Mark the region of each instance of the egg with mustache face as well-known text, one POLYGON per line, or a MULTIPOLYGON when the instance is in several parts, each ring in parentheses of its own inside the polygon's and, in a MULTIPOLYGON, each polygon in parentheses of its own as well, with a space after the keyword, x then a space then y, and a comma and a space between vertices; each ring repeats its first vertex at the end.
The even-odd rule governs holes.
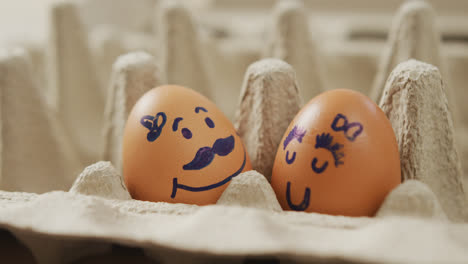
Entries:
POLYGON ((228 185, 231 179, 242 172, 251 170, 251 164, 243 143, 228 118, 207 98, 191 89, 180 86, 170 85, 165 85, 153 89, 144 94, 135 105, 129 115, 124 131, 122 156, 124 181, 131 195, 134 199, 158 202, 183 203, 203 205, 214 204, 228 185))

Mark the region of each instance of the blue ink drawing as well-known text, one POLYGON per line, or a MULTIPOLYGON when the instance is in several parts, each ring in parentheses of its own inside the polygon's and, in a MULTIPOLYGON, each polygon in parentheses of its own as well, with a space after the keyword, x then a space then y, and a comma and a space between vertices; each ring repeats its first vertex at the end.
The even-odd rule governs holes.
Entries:
POLYGON ((147 115, 143 116, 140 121, 140 123, 150 131, 147 134, 147 139, 150 143, 151 142, 155 141, 160 135, 165 124, 167 119, 166 116, 164 112, 160 112, 155 115, 156 116, 147 115), (157 125, 160 117, 162 118, 161 124, 157 125))
POLYGON ((208 117, 206 117, 205 120, 205 122, 209 128, 214 128, 215 125, 213 121, 208 117))
POLYGON ((231 134, 231 136, 224 138, 217 139, 214 143, 212 148, 207 146, 200 148, 195 155, 192 161, 187 164, 183 165, 183 170, 199 170, 204 168, 210 164, 216 155, 225 156, 232 152, 234 148, 235 142, 234 138, 231 134))
MULTIPOLYGON (((333 144, 333 136, 332 136, 328 133, 322 133, 321 135, 317 135, 316 138, 316 142, 315 147, 316 149, 321 148, 329 150, 333 156, 334 160, 335 167, 337 167, 342 164, 344 164, 345 163, 341 160, 344 156, 344 153, 340 151, 343 147, 343 145, 336 143, 333 144)), ((317 162, 315 157, 312 163, 312 167, 317 173, 321 173, 324 169, 325 170, 327 166, 327 162, 319 168, 315 167, 317 162)))
POLYGON ((303 200, 298 204, 294 204, 291 200, 291 182, 287 182, 286 197, 286 198, 288 205, 292 210, 297 211, 304 211, 309 207, 310 199, 310 195, 311 193, 310 188, 306 187, 303 200))
POLYGON ((291 158, 289 158, 289 151, 287 151, 286 154, 286 163, 288 164, 292 164, 294 161, 296 157, 296 152, 293 152, 293 154, 291 158))
POLYGON ((295 139, 299 142, 302 143, 302 140, 306 133, 306 130, 301 128, 297 126, 293 126, 295 127, 293 128, 285 139, 283 143, 283 149, 285 149, 290 142, 295 139))
POLYGON ((318 174, 319 174, 325 171, 328 165, 328 161, 325 161, 323 165, 321 167, 317 167, 317 162, 318 162, 317 158, 313 157, 315 158, 312 160, 311 168, 312 166, 313 171, 317 173, 318 174))
POLYGON ((183 128, 181 131, 182 134, 184 138, 189 139, 192 137, 192 132, 187 128, 183 128))
POLYGON ((361 123, 357 122, 348 123, 348 121, 347 117, 342 114, 337 114, 331 125, 331 128, 335 131, 339 132, 340 131, 344 131, 345 136, 348 140, 353 141, 361 134, 363 130, 363 126, 361 123), (354 128, 355 128, 357 128, 356 129, 352 135, 348 135, 348 131, 354 128), (339 126, 338 127, 338 123, 342 118, 343 120, 343 125, 339 126))
POLYGON ((198 192, 210 190, 221 186, 227 183, 233 178, 240 174, 244 168, 246 163, 246 157, 245 148, 244 150, 244 155, 243 162, 239 169, 232 174, 227 177, 223 180, 219 182, 210 185, 198 187, 196 187, 185 185, 178 183, 178 178, 173 178, 173 189, 171 194, 171 198, 175 198, 178 189, 180 189, 192 192, 198 192))
POLYGON ((195 108, 195 113, 199 113, 200 110, 204 112, 209 112, 203 107, 199 107, 201 106, 195 108))
POLYGON ((183 120, 183 118, 182 117, 178 117, 176 118, 175 118, 173 122, 172 129, 174 132, 178 130, 178 126, 179 122, 183 120))

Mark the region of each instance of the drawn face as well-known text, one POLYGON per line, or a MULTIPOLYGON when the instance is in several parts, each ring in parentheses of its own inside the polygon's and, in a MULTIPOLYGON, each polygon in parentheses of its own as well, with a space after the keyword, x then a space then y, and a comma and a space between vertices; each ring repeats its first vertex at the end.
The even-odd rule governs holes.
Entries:
POLYGON ((131 138, 131 144, 124 141, 124 173, 127 185, 132 197, 143 200, 205 204, 215 203, 231 179, 244 171, 252 169, 243 145, 230 122, 213 103, 195 92, 186 88, 175 86, 164 86, 152 90, 139 101, 130 115, 126 128, 125 137, 131 138), (130 153, 138 154, 138 156, 131 155, 130 153))
MULTIPOLYGON (((324 152, 315 152, 310 164, 312 173, 319 174, 323 174, 327 169, 334 169, 328 167, 331 163, 336 168, 344 164, 343 158, 345 157, 343 150, 344 145, 334 141, 334 138, 328 133, 320 133, 315 136, 315 140, 314 149, 323 149, 329 152, 332 155, 320 155, 324 152)), ((297 141, 297 144, 301 144, 307 132, 307 130, 296 125, 288 134, 286 138, 283 141, 283 148, 286 152, 285 161, 288 165, 293 165, 297 154, 294 147, 287 148, 292 141, 297 141)), ((361 124, 356 122, 357 123, 348 124, 347 117, 341 114, 337 114, 331 125, 332 130, 336 132, 343 131, 348 132, 349 128, 356 127, 357 129, 352 136, 347 139, 353 141, 362 132, 363 128, 361 124), (343 126, 337 126, 341 119, 343 120, 343 126)), ((296 211, 303 211, 308 208, 310 200, 310 188, 306 188, 303 200, 298 204, 294 204, 291 199, 291 182, 288 182, 286 188, 286 198, 289 208, 296 211)))
POLYGON ((383 200, 388 191, 399 183, 399 165, 398 152, 393 143, 389 144, 385 141, 395 139, 390 126, 383 127, 373 115, 384 117, 383 113, 377 112, 375 104, 368 104, 369 110, 359 104, 363 99, 360 95, 354 98, 355 94, 351 93, 342 102, 343 106, 355 99, 357 104, 350 108, 344 107, 340 110, 340 105, 323 98, 314 99, 301 110, 292 122, 285 134, 278 149, 272 173, 271 184, 283 209, 289 210, 315 212, 345 215, 372 215, 383 200), (383 158, 387 152, 394 156, 390 167, 383 158), (379 179, 378 173, 385 175, 383 179, 379 179))

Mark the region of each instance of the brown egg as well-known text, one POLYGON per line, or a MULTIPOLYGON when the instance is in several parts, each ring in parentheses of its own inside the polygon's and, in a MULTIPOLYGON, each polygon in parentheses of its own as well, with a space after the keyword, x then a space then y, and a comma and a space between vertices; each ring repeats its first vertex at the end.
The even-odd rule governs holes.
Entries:
POLYGON ((195 204, 201 205, 212 204, 216 202, 232 178, 244 171, 251 170, 251 165, 243 144, 230 121, 210 100, 193 90, 179 86, 168 85, 155 88, 149 91, 141 97, 133 108, 126 123, 123 139, 123 171, 125 183, 132 197, 140 200, 195 204))
POLYGON ((315 97, 305 105, 293 120, 285 133, 278 149, 273 168, 271 184, 275 191, 280 203, 285 210, 315 212, 335 215, 358 216, 374 216, 387 194, 401 182, 401 176, 399 155, 397 143, 391 124, 381 109, 367 97, 357 92, 350 90, 339 89, 325 92, 315 97))

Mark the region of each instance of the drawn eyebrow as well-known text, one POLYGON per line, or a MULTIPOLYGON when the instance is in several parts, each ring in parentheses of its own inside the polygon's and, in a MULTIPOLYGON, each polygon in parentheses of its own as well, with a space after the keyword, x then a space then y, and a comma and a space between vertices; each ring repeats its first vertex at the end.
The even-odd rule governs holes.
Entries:
POLYGON ((199 107, 201 106, 195 108, 195 113, 199 113, 200 109, 201 110, 205 112, 209 112, 203 107, 199 107))
POLYGON ((177 131, 179 122, 183 120, 183 118, 182 117, 179 117, 175 118, 173 122, 172 129, 173 131, 177 131))
POLYGON ((337 166, 345 163, 341 160, 344 156, 345 156, 343 152, 339 150, 343 149, 343 145, 338 143, 336 143, 332 144, 333 138, 329 133, 322 133, 320 136, 319 133, 316 137, 316 142, 315 147, 316 149, 321 148, 323 148, 329 150, 332 154, 334 158, 335 163, 335 167, 339 167, 337 166))
POLYGON ((302 140, 306 133, 306 130, 301 128, 297 126, 294 126, 294 127, 290 132, 286 138, 283 143, 283 149, 285 149, 290 142, 294 139, 296 139, 298 142, 302 143, 302 140))

